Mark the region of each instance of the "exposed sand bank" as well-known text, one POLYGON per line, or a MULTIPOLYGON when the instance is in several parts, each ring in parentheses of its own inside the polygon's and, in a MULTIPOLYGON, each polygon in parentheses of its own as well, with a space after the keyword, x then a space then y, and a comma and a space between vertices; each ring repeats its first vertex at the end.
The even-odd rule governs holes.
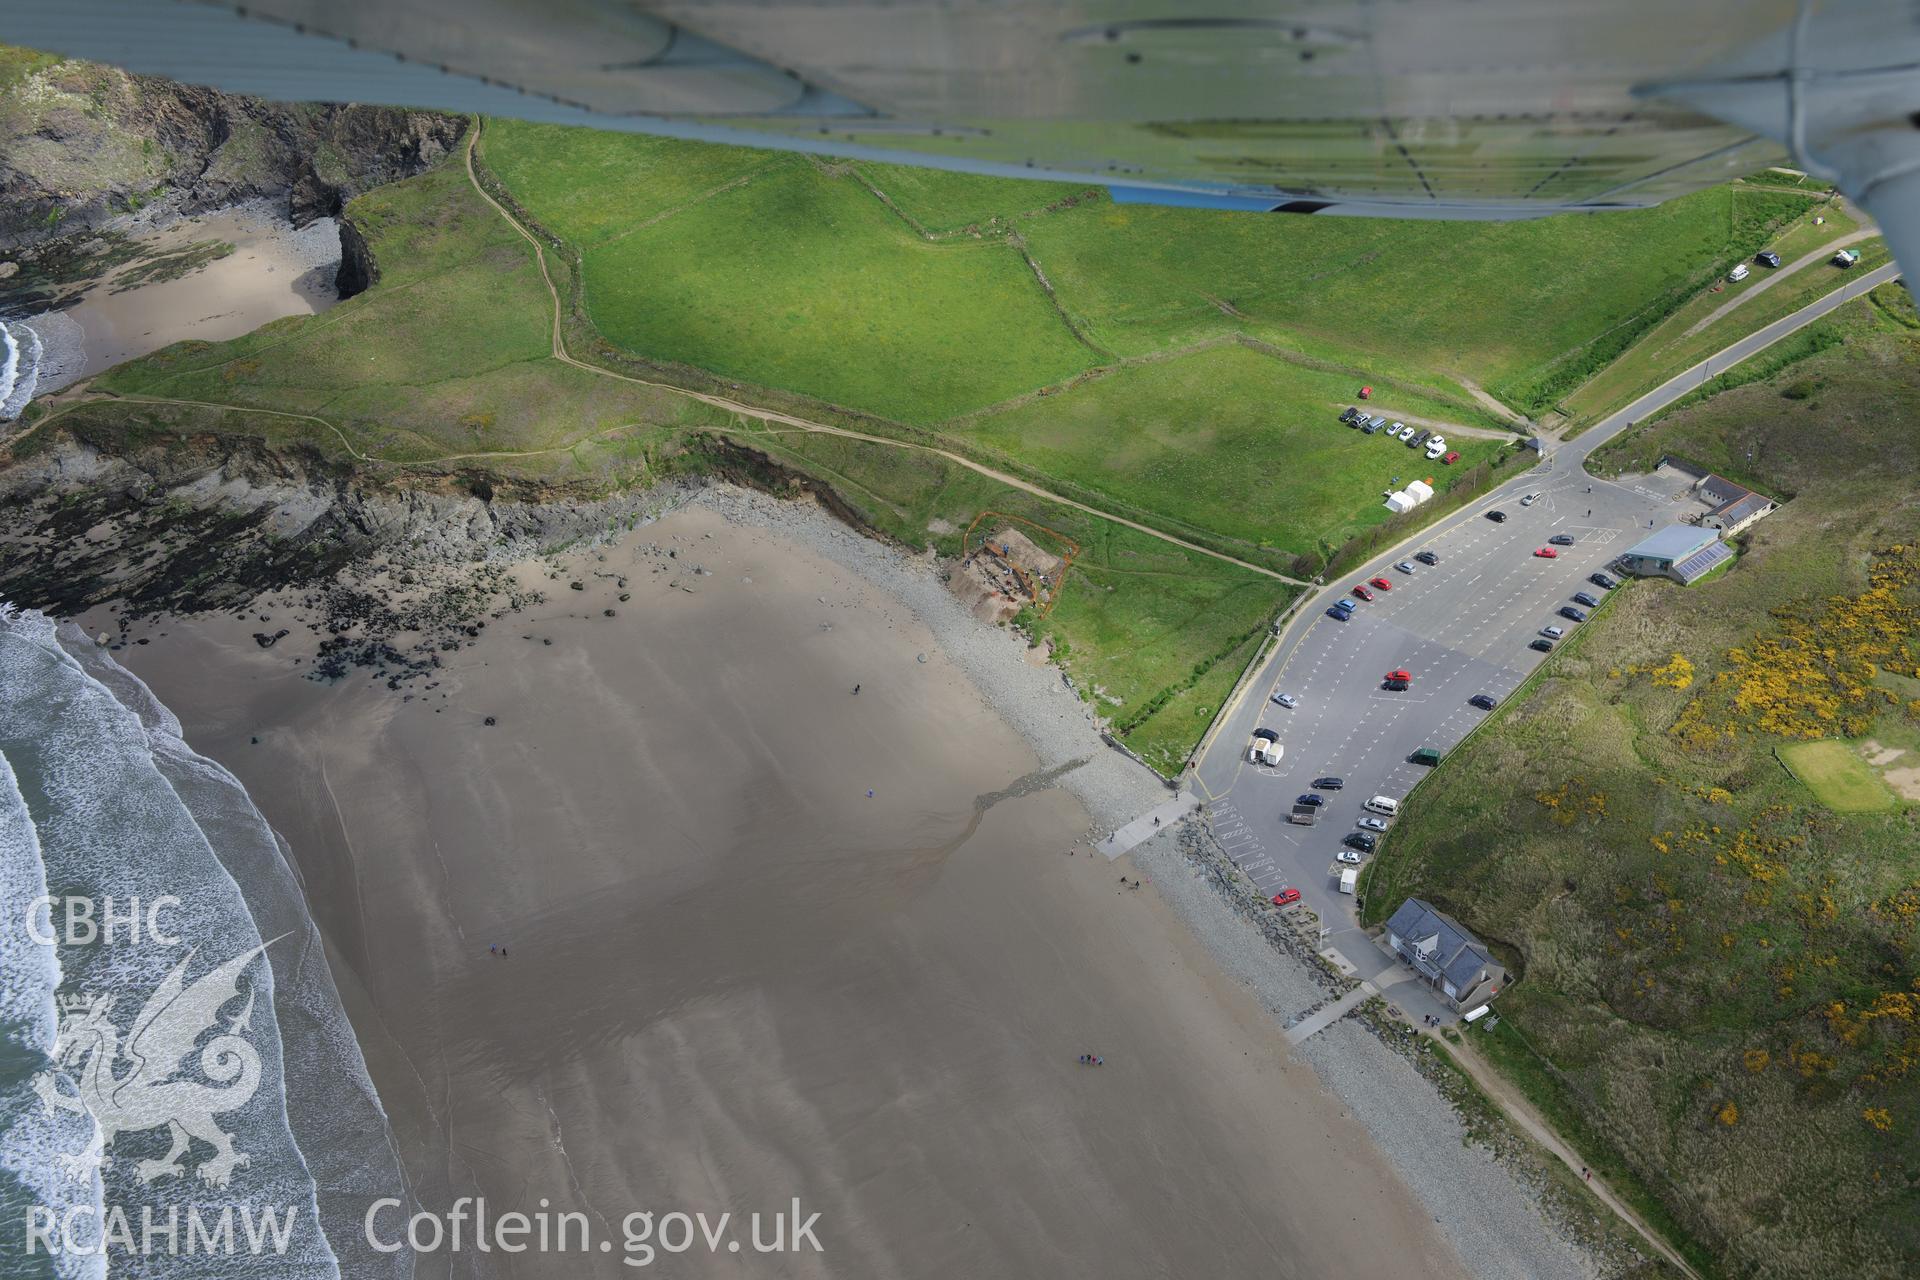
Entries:
POLYGON ((125 272, 115 273, 61 313, 71 325, 33 318, 51 348, 40 386, 41 394, 184 339, 219 341, 239 337, 283 316, 320 313, 337 301, 333 277, 340 258, 338 224, 324 218, 296 231, 273 207, 258 203, 182 219, 135 237, 156 256, 180 253, 201 242, 229 242, 234 250, 175 279, 162 279, 114 292, 125 272))
MULTIPOLYGON (((1062 763, 1044 728, 1084 717, 1069 695, 1029 697, 1028 746, 981 697, 979 663, 950 653, 899 601, 811 550, 696 508, 569 561, 546 606, 502 620, 445 660, 443 683, 409 703, 362 675, 328 688, 292 676, 304 633, 263 652, 244 618, 180 623, 123 657, 181 717, 191 743, 233 768, 292 845, 349 1007, 423 1200, 484 1193, 497 1212, 549 1201, 617 1223, 630 1210, 768 1211, 798 1196, 819 1221, 824 1256, 671 1259, 673 1274, 939 1276, 1302 1275, 1466 1274, 1457 1255, 1360 1124, 1286 1050, 1269 1011, 1221 971, 1155 891, 1123 888, 1129 867, 1089 856, 1087 810, 1045 776, 1062 763), (650 542, 678 549, 668 569, 637 549, 650 542)), ((457 1273, 567 1276, 628 1273, 610 1257, 463 1255, 457 1273)), ((1077 779, 1093 804, 1123 788, 1110 753, 1077 779)))

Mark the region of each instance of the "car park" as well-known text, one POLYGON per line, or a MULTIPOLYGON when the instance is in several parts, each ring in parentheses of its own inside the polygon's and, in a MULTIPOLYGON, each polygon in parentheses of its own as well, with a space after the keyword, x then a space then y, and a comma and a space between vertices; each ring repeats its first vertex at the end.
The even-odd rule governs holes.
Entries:
POLYGON ((1281 889, 1278 893, 1274 894, 1271 900, 1274 905, 1284 907, 1298 902, 1301 896, 1299 890, 1289 887, 1281 889))
POLYGON ((1557 640, 1564 636, 1564 629, 1556 625, 1549 625, 1541 629, 1540 635, 1547 638, 1557 640))
POLYGON ((1375 598, 1372 592, 1365 584, 1356 584, 1352 589, 1352 595, 1362 600, 1371 601, 1375 598))
POLYGON ((1550 546, 1544 546, 1534 550, 1533 555, 1538 558, 1555 559, 1558 555, 1558 551, 1550 546))
POLYGON ((1503 511, 1495 509, 1486 512, 1486 518, 1491 521, 1497 523, 1503 523, 1509 518, 1503 511))
POLYGON ((1482 693, 1469 699, 1470 705, 1490 712, 1497 705, 1495 699, 1489 695, 1482 693))
POLYGON ((1314 779, 1312 785, 1315 789, 1334 791, 1343 789, 1344 783, 1342 778, 1331 776, 1327 776, 1314 779))
POLYGON ((1554 642, 1547 639, 1534 639, 1528 645, 1529 649, 1543 653, 1551 652, 1554 647, 1554 642))
POLYGON ((1363 831, 1353 831, 1343 838, 1343 844, 1367 853, 1376 851, 1378 839, 1374 834, 1363 831))
POLYGON ((1415 554, 1414 559, 1429 566, 1436 566, 1440 560, 1438 554, 1430 550, 1424 550, 1415 554))
POLYGON ((1782 258, 1777 252, 1769 251, 1762 251, 1756 255, 1755 261, 1770 268, 1778 268, 1781 264, 1782 258))
POLYGON ((1276 692, 1270 697, 1273 703, 1287 709, 1292 709, 1298 706, 1298 699, 1293 695, 1281 692, 1276 692))
POLYGON ((1617 580, 1602 572, 1595 572, 1589 576, 1589 581, 1603 589, 1612 590, 1618 586, 1617 580))
POLYGON ((1529 493, 1521 498, 1520 503, 1521 507, 1529 507, 1537 501, 1539 495, 1536 493, 1529 493))
POLYGON ((1325 797, 1311 792, 1299 795, 1296 799, 1295 804, 1317 808, 1325 804, 1325 797))
POLYGON ((1451 465, 1458 461, 1460 454, 1456 451, 1449 451, 1441 460, 1444 465, 1451 465))
POLYGON ((1371 586, 1382 592, 1389 591, 1393 588, 1391 581, 1383 577, 1377 576, 1369 580, 1371 586))
POLYGON ((1585 622, 1586 614, 1577 609, 1570 606, 1565 606, 1558 611, 1559 615, 1576 623, 1585 622))
POLYGON ((1357 826, 1363 829, 1379 832, 1384 832, 1388 827, 1387 821, 1382 818, 1370 815, 1361 817, 1357 822, 1357 826))
POLYGON ((1597 608, 1600 600, 1583 591, 1574 594, 1572 598, 1575 603, 1589 609, 1597 608))
POLYGON ((1409 561, 1403 561, 1397 563, 1394 567, 1398 571, 1409 576, 1415 572, 1414 565, 1409 561))
POLYGON ((1362 860, 1361 855, 1356 851, 1344 849, 1336 852, 1336 860, 1341 863, 1351 865, 1359 865, 1362 860))
POLYGON ((1575 544, 1575 538, 1571 535, 1562 533, 1554 535, 1549 538, 1549 543, 1558 546, 1570 546, 1575 544))

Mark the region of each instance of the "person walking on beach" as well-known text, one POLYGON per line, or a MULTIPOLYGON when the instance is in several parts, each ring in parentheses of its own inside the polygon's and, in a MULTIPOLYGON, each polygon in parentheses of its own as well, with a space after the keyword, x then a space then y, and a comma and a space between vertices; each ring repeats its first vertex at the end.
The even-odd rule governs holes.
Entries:
POLYGON ((857 682, 852 691, 852 695, 858 695, 862 686, 857 682))

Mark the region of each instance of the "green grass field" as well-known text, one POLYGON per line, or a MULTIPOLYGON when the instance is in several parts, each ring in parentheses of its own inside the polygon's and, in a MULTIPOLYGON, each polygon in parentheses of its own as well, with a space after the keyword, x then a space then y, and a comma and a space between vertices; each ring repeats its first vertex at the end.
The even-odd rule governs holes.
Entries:
POLYGON ((1397 826, 1369 885, 1368 916, 1381 917, 1409 893, 1425 894, 1495 944, 1521 976, 1500 998, 1503 1025, 1486 1048, 1632 1195, 1652 1198, 1705 1275, 1762 1279, 1819 1275, 1898 1276, 1920 1270, 1920 1190, 1910 1162, 1920 1111, 1920 1009, 1912 994, 1920 965, 1920 825, 1847 746, 1766 730, 1834 723, 1894 750, 1920 743, 1920 510, 1884 499, 1920 482, 1920 452, 1905 425, 1920 411, 1920 358, 1903 293, 1847 306, 1826 322, 1841 341, 1776 373, 1655 421, 1604 452, 1596 465, 1632 469, 1666 452, 1693 458, 1793 500, 1745 533, 1743 554, 1730 573, 1688 589, 1656 581, 1632 584, 1493 721, 1434 770, 1397 826))
POLYGON ((1838 813, 1874 813, 1892 809, 1897 801, 1892 793, 1849 744, 1830 740, 1780 747, 1780 758, 1822 804, 1838 813))
MULTIPOLYGON (((1029 465, 1185 531, 1203 531, 1296 555, 1321 555, 1388 517, 1381 494, 1401 482, 1432 476, 1437 487, 1506 446, 1499 441, 1455 435, 1448 443, 1463 456, 1453 468, 1427 461, 1422 451, 1347 428, 1337 420, 1352 391, 1350 379, 1266 355, 1241 345, 1226 345, 1161 361, 1137 364, 1011 409, 960 420, 948 430, 981 448, 1029 465)), ((1450 406, 1383 389, 1374 402, 1376 413, 1446 420, 1450 406)))

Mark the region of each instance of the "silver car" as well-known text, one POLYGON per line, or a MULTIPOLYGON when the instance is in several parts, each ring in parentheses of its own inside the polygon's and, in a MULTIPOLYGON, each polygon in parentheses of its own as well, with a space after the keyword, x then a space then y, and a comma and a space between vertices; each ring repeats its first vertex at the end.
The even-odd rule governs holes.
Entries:
POLYGON ((1295 709, 1298 704, 1297 698, 1293 695, 1281 692, 1275 692, 1271 697, 1272 703, 1287 709, 1295 709))
POLYGON ((1385 832, 1388 828, 1388 822, 1382 818, 1373 816, 1365 816, 1358 820, 1357 825, 1361 828, 1378 832, 1385 832))
POLYGON ((1564 628, 1556 625, 1550 625, 1541 629, 1540 634, 1545 637, 1556 640, 1564 636, 1564 628))

